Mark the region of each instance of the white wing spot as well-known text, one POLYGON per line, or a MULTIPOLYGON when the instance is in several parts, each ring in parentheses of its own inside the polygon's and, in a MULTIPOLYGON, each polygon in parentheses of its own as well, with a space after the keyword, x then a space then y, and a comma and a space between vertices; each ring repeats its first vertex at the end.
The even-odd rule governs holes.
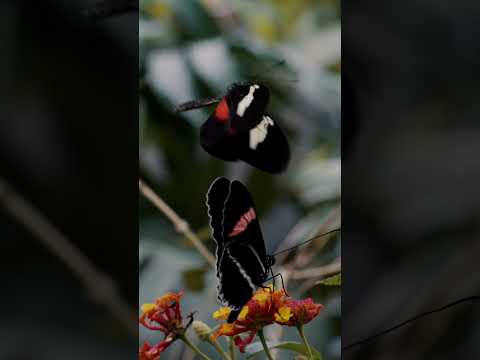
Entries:
POLYGON ((269 126, 273 126, 274 124, 273 120, 268 116, 263 116, 263 120, 254 128, 250 130, 249 139, 249 146, 252 150, 256 150, 259 144, 263 142, 266 138, 268 134, 268 128, 269 126))
POLYGON ((259 85, 251 85, 249 89, 249 93, 245 96, 242 99, 238 104, 237 106, 237 110, 236 112, 238 116, 243 117, 244 114, 246 110, 251 104, 254 98, 254 94, 255 90, 259 88, 259 85))

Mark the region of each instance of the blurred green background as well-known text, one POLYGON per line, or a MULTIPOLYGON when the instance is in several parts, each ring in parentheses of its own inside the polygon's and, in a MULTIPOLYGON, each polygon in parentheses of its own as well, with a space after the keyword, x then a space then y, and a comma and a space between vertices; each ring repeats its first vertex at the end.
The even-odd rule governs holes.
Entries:
MULTIPOLYGON (((336 0, 298 1, 224 1, 161 0, 155 1, 140 1, 139 37, 140 91, 139 171, 142 178, 182 217, 186 219, 208 248, 214 251, 205 204, 205 194, 213 179, 222 175, 239 179, 247 185, 255 201, 268 251, 272 253, 287 246, 281 243, 288 237, 289 245, 304 240, 319 232, 325 219, 340 204, 340 55, 341 43, 340 20, 340 2, 336 0), (177 114, 173 112, 174 106, 188 100, 221 95, 232 82, 253 79, 264 83, 273 91, 268 111, 287 133, 292 150, 292 158, 288 171, 278 177, 263 173, 243 163, 227 163, 211 157, 199 145, 199 128, 212 111, 213 107, 177 114)), ((217 308, 215 274, 182 236, 178 235, 169 221, 141 196, 139 202, 140 304, 150 302, 167 291, 184 290, 183 312, 198 311, 195 317, 215 326, 210 313, 217 308)), ((310 296, 326 306, 325 311, 305 329, 312 343, 322 352, 325 359, 340 359, 340 290, 291 280, 288 287, 290 295, 297 298, 310 296)), ((340 243, 338 235, 322 248, 309 266, 329 264, 340 256, 340 243)), ((192 355, 177 341, 162 358, 187 359, 192 355)), ((141 328, 140 341, 158 342, 161 336, 141 328)), ((299 340, 295 334, 287 331, 282 338, 299 340)), ((278 358, 293 359, 293 353, 281 352, 278 358)))

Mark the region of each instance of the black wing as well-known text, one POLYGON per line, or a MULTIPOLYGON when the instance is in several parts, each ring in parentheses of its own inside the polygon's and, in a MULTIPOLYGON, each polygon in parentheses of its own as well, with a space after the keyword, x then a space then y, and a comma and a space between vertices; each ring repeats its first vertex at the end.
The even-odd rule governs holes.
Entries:
POLYGON ((267 105, 269 101, 270 95, 268 88, 262 84, 256 83, 246 83, 242 84, 233 84, 228 91, 225 97, 228 104, 231 122, 231 126, 236 133, 248 132, 251 129, 257 126, 266 110, 267 105))
POLYGON ((240 310, 250 299, 255 291, 255 287, 249 278, 240 269, 236 260, 232 255, 228 247, 225 247, 217 262, 217 271, 219 283, 217 287, 218 297, 219 301, 224 305, 231 307, 234 310, 240 310))
POLYGON ((213 237, 218 246, 223 246, 223 221, 225 205, 230 192, 230 180, 224 177, 219 177, 212 182, 206 196, 207 211, 210 219, 210 225, 212 229, 213 237))
POLYGON ((210 224, 212 231, 212 236, 217 245, 216 254, 216 260, 217 278, 220 278, 220 261, 224 251, 223 228, 223 219, 225 206, 230 190, 230 180, 224 177, 219 177, 213 181, 207 193, 206 198, 207 212, 210 220, 210 224))
POLYGON ((231 182, 230 193, 225 205, 223 228, 223 237, 225 244, 229 249, 231 256, 238 262, 239 271, 243 272, 247 275, 254 285, 258 286, 262 285, 267 269, 267 255, 265 246, 254 204, 250 194, 246 187, 240 182, 235 180, 231 182))
POLYGON ((230 181, 224 177, 214 180, 207 194, 207 203, 213 235, 217 244, 217 275, 219 282, 217 289, 219 299, 223 304, 231 307, 235 310, 239 310, 242 306, 246 304, 253 294, 257 286, 262 285, 268 269, 266 250, 257 217, 253 201, 246 187, 238 181, 230 181))
POLYGON ((270 173, 279 173, 284 171, 288 166, 290 158, 290 150, 288 140, 281 129, 268 115, 264 115, 262 121, 258 124, 256 128, 251 129, 248 133, 239 134, 237 138, 237 145, 239 149, 238 158, 248 163, 253 166, 270 173))
POLYGON ((237 139, 229 130, 229 125, 219 121, 215 114, 212 114, 208 120, 201 126, 200 133, 200 142, 203 148, 211 155, 226 161, 233 161, 238 160, 238 146, 236 145, 237 139))

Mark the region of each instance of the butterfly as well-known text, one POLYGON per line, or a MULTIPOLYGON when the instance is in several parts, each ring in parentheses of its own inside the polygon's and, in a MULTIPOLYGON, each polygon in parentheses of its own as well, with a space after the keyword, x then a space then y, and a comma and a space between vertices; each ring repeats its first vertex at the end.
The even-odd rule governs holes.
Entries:
POLYGON ((201 100, 195 100, 180 105, 176 108, 177 112, 187 111, 217 103, 215 111, 201 127, 200 134, 200 142, 203 148, 213 156, 228 161, 241 160, 261 170, 271 173, 281 173, 287 168, 290 158, 290 150, 288 141, 282 130, 266 112, 266 107, 270 97, 270 93, 267 87, 259 83, 252 82, 232 83, 224 97, 201 100))
POLYGON ((252 197, 246 187, 240 182, 236 180, 231 181, 224 177, 218 177, 211 185, 206 196, 206 201, 213 237, 217 245, 216 254, 216 264, 218 283, 217 289, 218 299, 222 304, 232 309, 227 322, 234 322, 241 309, 252 297, 257 287, 262 287, 265 282, 275 277, 272 270, 275 260, 273 256, 267 255, 266 249, 252 197))

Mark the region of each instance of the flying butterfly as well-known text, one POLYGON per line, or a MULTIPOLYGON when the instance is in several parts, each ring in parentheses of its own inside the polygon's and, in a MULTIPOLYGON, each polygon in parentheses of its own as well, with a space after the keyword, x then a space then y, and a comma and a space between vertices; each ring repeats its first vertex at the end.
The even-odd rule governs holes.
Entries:
MULTIPOLYGON (((240 182, 236 180, 232 181, 224 177, 218 177, 211 185, 206 196, 206 203, 214 240, 217 246, 216 253, 216 264, 218 283, 217 289, 219 302, 233 309, 227 321, 234 322, 241 309, 251 299, 257 287, 263 287, 265 282, 281 275, 274 275, 272 267, 275 263, 274 256, 302 245, 312 240, 310 239, 291 248, 283 250, 272 255, 268 255, 266 249, 253 200, 247 188, 240 182)), ((340 229, 336 229, 320 235, 326 235, 340 229)))
POLYGON ((174 111, 181 112, 203 107, 217 103, 215 111, 201 127, 200 140, 202 147, 213 156, 228 161, 241 160, 261 170, 271 173, 281 173, 287 168, 290 158, 290 151, 288 141, 282 130, 266 112, 266 108, 270 97, 270 92, 266 86, 256 82, 243 82, 232 84, 223 97, 192 101, 179 105, 174 111))

